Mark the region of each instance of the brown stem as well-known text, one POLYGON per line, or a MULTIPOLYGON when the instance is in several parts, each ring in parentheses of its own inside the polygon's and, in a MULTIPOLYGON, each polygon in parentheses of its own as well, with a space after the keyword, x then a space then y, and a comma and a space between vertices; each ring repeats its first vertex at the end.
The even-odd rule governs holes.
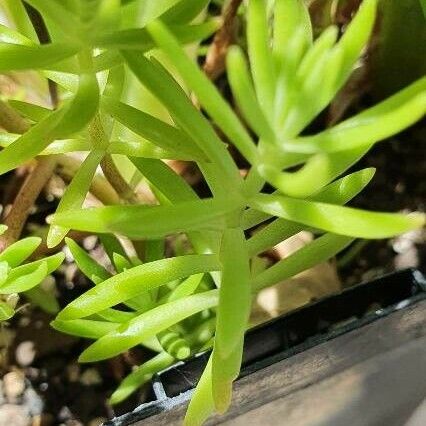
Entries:
POLYGON ((36 200, 42 189, 50 178, 54 170, 56 163, 55 159, 50 157, 46 157, 37 159, 37 164, 27 176, 16 197, 9 211, 9 214, 5 217, 4 224, 8 226, 7 230, 0 238, 0 252, 14 242, 19 238, 25 223, 36 200))
POLYGON ((0 127, 11 133, 20 134, 24 133, 30 128, 30 123, 22 117, 9 105, 5 101, 0 100, 0 127))
POLYGON ((238 9, 242 2, 242 0, 229 0, 224 7, 222 13, 222 17, 223 19, 221 28, 216 33, 207 53, 206 59, 203 68, 205 73, 211 80, 215 80, 224 72, 226 55, 228 48, 233 42, 235 38, 235 30, 236 16, 238 9))
POLYGON ((125 180, 116 166, 110 154, 106 154, 101 162, 101 167, 104 174, 106 178, 111 185, 115 190, 122 200, 128 203, 133 204, 137 203, 138 201, 136 194, 130 186, 125 180))
MULTIPOLYGON (((4 224, 8 226, 7 230, 0 238, 0 252, 18 239, 21 233, 27 218, 35 201, 52 174, 54 170, 56 162, 52 156, 42 158, 38 158, 36 166, 33 168, 24 181, 7 215, 4 220, 4 224)), ((9 132, 21 134, 26 132, 30 126, 28 122, 23 118, 12 108, 7 103, 0 101, 0 123, 3 128, 9 132)))

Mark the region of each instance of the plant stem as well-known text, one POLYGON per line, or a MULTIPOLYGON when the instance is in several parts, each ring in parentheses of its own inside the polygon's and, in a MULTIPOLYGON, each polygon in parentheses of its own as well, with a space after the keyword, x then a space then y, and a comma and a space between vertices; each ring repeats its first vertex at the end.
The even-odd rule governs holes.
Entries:
POLYGON ((138 203, 138 199, 135 193, 130 185, 126 181, 122 176, 114 162, 111 154, 106 154, 101 162, 101 167, 104 174, 106 178, 122 200, 130 204, 134 204, 138 203))
MULTIPOLYGON (((0 238, 0 252, 18 239, 24 226, 25 222, 36 199, 54 171, 56 162, 53 156, 48 156, 37 160, 36 165, 27 176, 18 193, 10 209, 9 214, 5 217, 4 224, 8 226, 7 230, 0 238)), ((12 108, 6 103, 0 100, 0 123, 3 128, 9 132, 22 134, 26 132, 30 126, 28 122, 23 118, 12 108)))
MULTIPOLYGON (((95 175, 90 188, 90 192, 101 202, 106 205, 119 204, 120 198, 107 180, 103 177, 99 175, 95 175)), ((68 183, 71 181, 81 164, 77 159, 64 155, 57 155, 57 166, 58 164, 57 172, 60 177, 68 183)))
POLYGON ((0 126, 10 133, 20 134, 24 133, 28 130, 30 126, 29 122, 19 115, 19 113, 15 111, 12 107, 5 102, 0 99, 0 126))
POLYGON ((19 239, 20 235, 34 203, 41 191, 51 176, 55 168, 56 164, 54 157, 49 156, 44 158, 39 158, 36 165, 27 176, 16 197, 3 223, 8 226, 7 230, 0 238, 0 252, 14 242, 19 239))
POLYGON ((235 36, 235 32, 236 16, 238 9, 242 2, 242 0, 229 0, 224 7, 222 13, 223 22, 221 28, 216 33, 207 53, 206 59, 203 68, 207 76, 212 80, 216 80, 225 70, 225 60, 228 47, 233 43, 235 36))

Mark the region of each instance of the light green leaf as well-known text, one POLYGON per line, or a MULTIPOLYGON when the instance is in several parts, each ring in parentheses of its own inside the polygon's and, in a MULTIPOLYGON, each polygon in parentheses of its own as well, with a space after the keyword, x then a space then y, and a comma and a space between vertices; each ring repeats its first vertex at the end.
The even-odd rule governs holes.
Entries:
POLYGON ((168 24, 181 24, 185 23, 190 22, 198 16, 208 5, 210 0, 181 0, 181 1, 166 11, 161 17, 162 21, 168 24))
POLYGON ((197 294, 159 306, 139 316, 125 324, 121 325, 118 329, 104 336, 87 348, 81 355, 79 359, 80 362, 91 362, 109 358, 129 349, 134 346, 140 344, 140 342, 153 336, 175 324, 203 310, 208 309, 216 305, 218 300, 217 290, 210 290, 212 291, 197 294))
MULTIPOLYGON (((319 193, 311 197, 312 200, 333 204, 344 205, 359 193, 371 180, 375 172, 375 168, 367 168, 344 177, 328 185, 319 193)), ((247 242, 247 246, 250 256, 254 256, 288 238, 305 229, 303 225, 289 221, 285 219, 278 218, 265 226, 253 235, 247 242)))
POLYGON ((276 71, 271 53, 269 47, 269 29, 267 11, 267 3, 263 0, 251 0, 248 5, 247 14, 247 30, 248 50, 252 74, 258 100, 263 111, 269 112, 273 110, 275 93, 276 75, 276 71))
MULTIPOLYGON (((62 212, 73 211, 77 211, 82 205, 90 188, 96 170, 104 156, 104 152, 100 150, 93 150, 88 155, 78 170, 61 199, 55 213, 60 215, 62 212)), ((54 247, 60 243, 68 232, 69 228, 53 224, 49 229, 47 240, 47 245, 49 248, 54 247)))
POLYGON ((116 323, 110 322, 93 320, 85 319, 79 319, 64 321, 56 319, 49 324, 56 330, 70 335, 80 337, 94 339, 98 339, 116 329, 120 326, 120 323, 116 323))
POLYGON ((249 135, 234 112, 221 96, 214 85, 195 63, 190 60, 183 50, 176 39, 161 22, 156 21, 149 24, 147 28, 152 37, 178 71, 184 80, 186 84, 197 96, 200 102, 209 114, 233 143, 240 152, 252 163, 256 163, 256 151, 255 146, 249 135))
POLYGON ((363 210, 323 203, 291 198, 283 196, 258 194, 248 205, 267 213, 309 226, 342 235, 369 239, 390 237, 421 227, 425 222, 425 215, 420 213, 403 214, 371 212, 363 210))
MULTIPOLYGON (((354 149, 364 146, 370 146, 377 142, 393 135, 410 126, 423 117, 426 111, 426 90, 417 92, 411 99, 404 100, 406 101, 395 106, 395 99, 401 100, 401 92, 371 108, 364 111, 358 115, 344 121, 339 124, 316 135, 301 137, 291 142, 286 143, 285 149, 295 152, 304 153, 326 152, 328 153, 354 149)), ((426 77, 419 82, 426 82, 426 77)), ((419 84, 415 85, 419 88, 419 84)))
MULTIPOLYGON (((148 32, 142 28, 138 29, 127 29, 107 34, 103 34, 94 41, 98 47, 112 49, 134 49, 140 52, 146 52, 151 50, 156 46, 148 32)), ((214 20, 210 20, 201 24, 189 25, 173 25, 169 27, 170 30, 182 45, 192 43, 207 38, 218 29, 218 21, 214 20)))
POLYGON ((170 328, 165 330, 161 331, 157 336, 162 347, 167 353, 175 359, 179 360, 183 360, 189 357, 191 350, 189 345, 184 336, 180 333, 170 328))
POLYGON ((348 246, 353 240, 353 238, 332 234, 325 234, 287 257, 281 260, 252 279, 252 291, 256 293, 262 289, 276 284, 295 275, 327 260, 334 256, 348 246))
POLYGON ((0 63, 0 72, 24 70, 45 69, 57 62, 73 55, 78 51, 77 47, 71 44, 61 43, 54 43, 52 44, 28 46, 24 45, 0 43, 0 56, 2 59, 0 63))
POLYGON ((221 200, 213 199, 194 200, 173 205, 161 206, 134 205, 128 206, 110 206, 59 213, 55 214, 51 220, 51 223, 79 230, 102 233, 110 232, 123 234, 133 239, 155 239, 175 233, 206 229, 217 230, 225 227, 225 215, 234 210, 235 206, 221 200))
POLYGON ((0 253, 0 262, 7 262, 11 268, 17 267, 31 255, 41 243, 41 238, 37 237, 28 237, 18 241, 7 247, 4 251, 0 253))
POLYGON ((184 278, 197 273, 219 270, 220 266, 217 257, 213 255, 188 255, 173 258, 163 259, 134 267, 110 278, 85 293, 73 301, 63 310, 58 315, 58 319, 74 319, 84 317, 101 311, 117 304, 128 300, 147 290, 151 290, 176 279, 184 278))
POLYGON ((338 80, 337 87, 341 87, 350 74, 363 49, 366 45, 370 37, 375 21, 377 0, 364 0, 361 4, 357 13, 347 28, 337 45, 343 52, 343 59, 340 70, 340 77, 338 80))
POLYGON ((15 311, 11 306, 4 302, 0 302, 0 321, 4 321, 9 319, 12 318, 15 313, 15 311))
POLYGON ((194 293, 200 284, 204 274, 200 273, 201 274, 196 274, 189 277, 182 282, 173 290, 167 295, 166 299, 167 303, 184 297, 186 297, 194 293))
POLYGON ((25 297, 33 304, 40 307, 41 309, 50 314, 54 315, 58 313, 60 309, 59 304, 55 296, 52 292, 45 291, 42 287, 34 287, 24 293, 25 297))
POLYGON ((28 273, 29 274, 19 276, 15 278, 12 270, 8 277, 6 281, 0 288, 0 294, 7 294, 24 292, 41 283, 47 275, 47 263, 42 263, 32 272, 28 273))
POLYGON ((301 169, 295 172, 282 172, 274 166, 266 162, 258 166, 259 173, 267 181, 273 185, 281 192, 292 197, 305 198, 317 193, 322 188, 354 164, 366 154, 371 147, 368 145, 345 151, 327 154, 323 153, 312 156, 301 169))
POLYGON ((65 238, 65 241, 78 267, 88 278, 92 280, 94 276, 98 277, 102 280, 106 280, 111 277, 111 274, 102 266, 91 257, 90 257, 86 251, 79 246, 76 242, 69 238, 65 238))
POLYGON ((240 47, 234 46, 229 49, 227 56, 227 70, 229 81, 234 97, 237 101, 238 105, 252 129, 267 142, 275 142, 275 136, 267 119, 258 102, 248 70, 247 64, 242 51, 240 47))
POLYGON ((141 365, 122 380, 119 386, 111 396, 109 402, 113 405, 120 403, 127 398, 139 388, 152 379, 153 375, 169 367, 174 362, 174 358, 165 352, 162 352, 141 365))
POLYGON ((40 121, 47 117, 52 111, 49 109, 35 104, 31 104, 31 103, 18 100, 9 100, 8 103, 21 114, 33 121, 36 122, 40 121))
POLYGON ((139 158, 131 158, 132 162, 144 177, 172 203, 179 203, 185 201, 191 201, 199 199, 197 195, 190 185, 179 175, 172 170, 168 165, 161 161, 153 159, 139 158))
POLYGON ((201 426, 215 410, 212 392, 212 356, 210 356, 209 360, 197 385, 190 401, 184 420, 184 426, 201 426))
POLYGON ((154 117, 128 105, 117 101, 111 98, 103 97, 102 102, 102 108, 109 114, 129 129, 151 142, 166 150, 182 152, 190 157, 206 161, 206 156, 190 137, 180 130, 154 117))
POLYGON ((225 231, 222 238, 219 258, 222 266, 222 277, 219 292, 219 303, 217 309, 216 333, 212 358, 212 382, 213 396, 216 408, 221 413, 226 411, 231 401, 232 395, 232 383, 238 376, 240 370, 244 338, 244 334, 247 327, 251 306, 250 265, 244 233, 241 229, 234 229, 230 228, 225 231))
POLYGON ((202 150, 206 153, 210 160, 217 164, 224 171, 219 176, 223 175, 224 182, 226 181, 228 186, 233 182, 240 180, 235 164, 221 141, 205 117, 196 109, 180 86, 164 68, 157 63, 154 64, 143 56, 131 51, 123 51, 122 54, 130 68, 137 78, 155 97, 159 99, 172 115, 177 125, 185 132, 192 137, 202 150))
POLYGON ((312 28, 309 14, 304 3, 299 0, 276 0, 275 5, 274 17, 273 46, 274 52, 276 57, 285 60, 285 56, 288 51, 289 45, 296 31, 300 28, 302 29, 303 36, 307 42, 312 41, 312 28))

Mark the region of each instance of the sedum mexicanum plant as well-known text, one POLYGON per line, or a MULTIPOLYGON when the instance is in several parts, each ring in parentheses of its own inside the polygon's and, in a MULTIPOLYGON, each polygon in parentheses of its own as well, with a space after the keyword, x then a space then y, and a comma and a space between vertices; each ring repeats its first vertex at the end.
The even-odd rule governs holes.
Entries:
MULTIPOLYGON (((299 0, 249 0, 241 7, 246 23, 247 53, 237 45, 231 47, 226 58, 227 77, 242 119, 198 66, 188 46, 212 35, 221 22, 198 17, 209 2, 204 0, 89 0, 26 0, 43 17, 51 42, 39 43, 21 1, 5 1, 17 29, 1 27, 0 71, 33 70, 59 87, 60 106, 53 110, 22 101, 11 101, 8 106, 31 123, 24 134, 1 133, 0 173, 7 173, 30 159, 48 156, 59 159, 72 152, 87 152, 49 221, 48 247, 58 247, 70 229, 98 234, 115 270, 106 269, 70 238, 66 243, 80 269, 94 286, 61 310, 52 324, 57 330, 95 340, 80 356, 81 363, 108 359, 141 344, 158 354, 127 376, 112 396, 111 403, 120 402, 159 371, 198 352, 211 349, 210 358, 189 405, 185 423, 199 426, 215 411, 225 413, 231 401, 233 382, 238 376, 253 297, 262 290, 326 260, 348 247, 355 239, 387 238, 424 225, 424 216, 418 212, 406 215, 366 211, 344 206, 366 186, 375 174, 373 169, 346 172, 378 142, 401 131, 423 117, 426 104, 426 81, 425 77, 380 103, 314 135, 307 128, 347 81, 369 39, 375 19, 376 0, 365 0, 341 37, 335 27, 328 28, 314 40, 308 12, 299 0), (259 268, 258 255, 304 229, 316 235, 312 242, 268 268, 259 268), (103 199, 104 207, 82 208, 100 165, 119 197, 103 199), (211 195, 200 196, 164 159, 196 162, 211 195), (130 185, 112 159, 114 153, 130 159, 134 172, 130 185), (133 184, 141 180, 147 182, 156 200, 133 197, 133 184), (138 256, 124 249, 118 237, 132 243, 138 256), (244 161, 249 171, 243 175, 237 165, 244 161), (151 99, 140 109, 136 97, 151 99), (188 240, 182 245, 181 234, 188 240)), ((33 284, 52 270, 48 258, 31 268, 33 284)), ((8 260, 12 275, 17 262, 8 260)), ((18 285, 14 292, 28 289, 18 285)))

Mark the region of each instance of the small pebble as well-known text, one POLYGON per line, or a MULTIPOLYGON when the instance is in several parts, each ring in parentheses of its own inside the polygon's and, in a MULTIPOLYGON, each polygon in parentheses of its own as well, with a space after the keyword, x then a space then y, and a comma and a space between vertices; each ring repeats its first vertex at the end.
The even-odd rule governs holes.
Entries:
POLYGON ((72 382, 78 382, 78 381, 80 377, 80 366, 77 364, 72 364, 67 366, 67 376, 69 381, 72 382))
POLYGON ((18 372, 13 371, 6 374, 3 379, 3 390, 6 397, 9 402, 15 402, 23 393, 25 389, 25 378, 23 374, 18 372))
POLYGON ((24 341, 19 344, 16 349, 15 356, 17 363, 21 366, 26 367, 24 366, 28 366, 33 362, 36 353, 35 348, 34 342, 30 341, 24 341))
POLYGON ((23 396, 23 403, 24 405, 32 416, 39 416, 43 412, 44 404, 41 398, 34 389, 30 387, 30 388, 26 389, 23 396))
POLYGON ((80 378, 80 382, 84 385, 88 386, 95 385, 102 383, 102 380, 100 375, 98 371, 94 368, 89 368, 83 372, 80 378))
POLYGON ((90 421, 88 426, 99 426, 106 421, 106 419, 101 417, 99 417, 90 421))
POLYGON ((31 420, 25 408, 22 406, 11 404, 5 404, 0 407, 0 426, 31 426, 31 420))

